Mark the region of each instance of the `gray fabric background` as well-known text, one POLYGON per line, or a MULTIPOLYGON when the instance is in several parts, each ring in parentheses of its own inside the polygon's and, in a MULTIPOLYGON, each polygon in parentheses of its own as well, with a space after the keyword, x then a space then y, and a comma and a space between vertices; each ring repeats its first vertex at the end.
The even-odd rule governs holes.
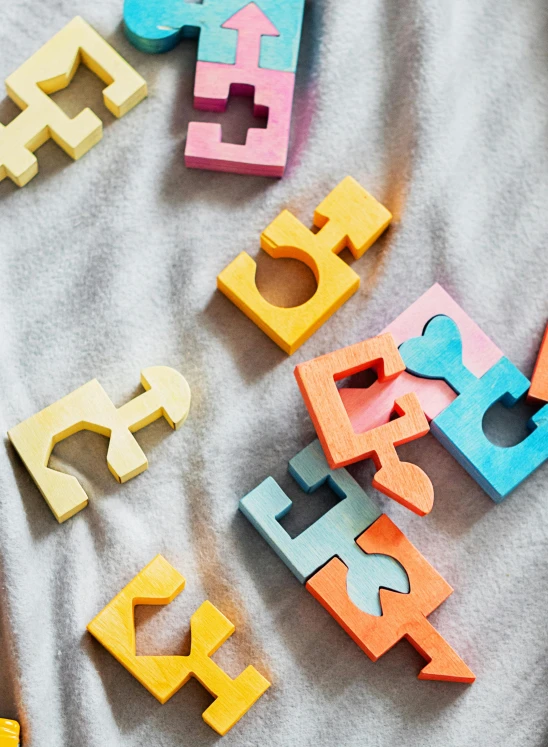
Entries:
MULTIPOLYGON (((4 78, 79 12, 147 78, 151 97, 118 122, 102 107, 99 81, 80 71, 71 88, 55 97, 72 115, 89 103, 105 121, 104 140, 76 164, 51 142, 39 151, 40 174, 21 191, 6 180, 0 187, 0 392, 0 430, 6 430, 96 376, 118 406, 139 391, 139 370, 149 365, 171 365, 185 374, 194 393, 190 418, 177 434, 162 420, 136 436, 149 458, 149 471, 120 487, 106 467, 106 439, 81 433, 55 448, 53 465, 79 475, 90 497, 89 507, 60 527, 7 441, 0 453, 0 715, 21 720, 25 747, 70 747, 211 745, 220 739, 200 718, 210 698, 194 680, 163 707, 84 631, 88 621, 159 551, 187 577, 187 588, 169 608, 138 611, 138 653, 176 653, 186 650, 190 614, 207 598, 233 620, 238 630, 215 657, 233 677, 250 662, 273 681, 272 687, 223 741, 223 745, 479 745, 538 746, 548 744, 548 643, 547 468, 543 468, 497 507, 430 435, 400 450, 430 473, 437 493, 432 514, 422 519, 376 493, 384 509, 456 590, 430 619, 478 675, 474 686, 418 682, 420 656, 404 641, 374 665, 305 590, 237 510, 238 499, 271 474, 295 497, 294 514, 286 524, 294 533, 331 505, 328 493, 305 500, 286 476, 287 461, 315 436, 291 371, 298 362, 375 334, 438 280, 526 374, 530 374, 546 318, 548 161, 547 156, 548 14, 544 0, 311 0, 305 15, 288 174, 280 181, 186 170, 183 159, 186 124, 193 117, 191 93, 196 48, 191 41, 163 57, 150 57, 129 46, 121 29, 122 1, 16 0, 3 5, 0 26, 0 74, 4 78), (395 213, 393 228, 354 267, 363 280, 358 293, 290 359, 215 289, 215 276, 241 249, 257 255, 261 230, 286 206, 309 226, 315 205, 349 172, 395 213)), ((269 297, 294 302, 310 280, 287 261, 261 262, 260 283, 269 297)), ((228 114, 233 132, 241 115, 252 121, 248 102, 228 114)), ((351 470, 367 490, 372 472, 367 463, 351 470)), ((6 124, 18 109, 2 100, 0 118, 6 124)))

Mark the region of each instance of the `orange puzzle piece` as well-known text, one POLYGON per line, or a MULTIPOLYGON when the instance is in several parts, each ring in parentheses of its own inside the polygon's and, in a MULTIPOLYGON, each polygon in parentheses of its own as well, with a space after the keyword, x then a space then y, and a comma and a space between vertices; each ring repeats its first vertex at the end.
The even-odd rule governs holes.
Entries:
POLYGON ((386 381, 394 378, 405 371, 405 366, 391 334, 384 334, 325 355, 297 366, 294 373, 304 400, 331 468, 338 468, 366 458, 372 458, 378 470, 373 479, 373 486, 419 515, 429 514, 433 504, 433 487, 427 475, 417 465, 400 461, 395 447, 425 435, 430 429, 418 399, 414 393, 406 394, 395 401, 394 410, 400 417, 364 433, 355 434, 335 382, 371 367, 378 368, 379 381, 386 381))
POLYGON ((548 402, 548 327, 547 325, 539 352, 531 381, 531 385, 527 397, 527 401, 541 403, 548 402))
POLYGON ((419 679, 439 680, 472 683, 476 677, 467 666, 426 618, 433 611, 453 592, 452 588, 425 559, 386 515, 382 515, 356 541, 365 552, 386 554, 400 562, 408 574, 410 585, 410 593, 402 594, 384 589, 380 590, 382 613, 380 617, 368 614, 356 607, 348 597, 346 582, 348 569, 338 558, 334 558, 307 582, 306 587, 312 594, 333 616, 371 660, 375 661, 404 637, 429 662, 418 675, 419 679))

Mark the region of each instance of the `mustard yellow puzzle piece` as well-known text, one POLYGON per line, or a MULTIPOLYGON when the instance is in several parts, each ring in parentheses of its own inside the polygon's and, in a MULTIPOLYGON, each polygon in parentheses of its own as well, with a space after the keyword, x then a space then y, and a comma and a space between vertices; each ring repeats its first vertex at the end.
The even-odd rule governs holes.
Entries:
POLYGON ((85 507, 89 501, 86 494, 76 477, 51 469, 47 465, 55 444, 82 430, 89 430, 110 438, 106 462, 111 472, 121 484, 147 469, 149 462, 132 434, 163 416, 174 430, 183 424, 189 412, 191 396, 187 380, 172 368, 159 366, 145 369, 141 372, 141 383, 146 391, 117 409, 98 381, 93 380, 8 431, 8 436, 60 524, 85 507))
POLYGON ((73 159, 77 160, 102 138, 102 122, 88 107, 71 120, 48 95, 68 87, 81 61, 107 85, 103 93, 105 105, 117 117, 123 116, 147 95, 146 82, 97 32, 80 17, 76 17, 6 79, 6 88, 9 96, 23 111, 7 126, 0 125, 0 182, 7 176, 21 188, 37 174, 38 164, 34 151, 51 138, 73 159))
POLYGON ((0 747, 19 747, 20 731, 20 724, 16 721, 0 718, 0 747))
POLYGON ((302 305, 291 308, 278 307, 265 300, 258 290, 255 282, 256 262, 244 251, 220 273, 217 279, 218 288, 289 355, 296 351, 359 287, 360 277, 337 255, 347 246, 356 259, 360 258, 388 226, 392 218, 391 213, 365 190, 351 177, 347 177, 323 200, 314 213, 314 225, 321 229, 315 234, 304 226, 295 216, 286 210, 281 213, 261 235, 261 248, 274 258, 292 258, 302 261, 313 271, 317 282, 315 295, 302 305))
POLYGON ((204 721, 221 735, 226 734, 266 690, 270 684, 253 666, 249 666, 233 681, 210 657, 234 632, 235 626, 210 602, 205 601, 191 617, 191 648, 189 656, 136 656, 134 610, 137 605, 167 605, 184 589, 185 579, 159 554, 103 609, 87 627, 88 631, 163 705, 193 676, 216 698, 203 714, 204 721))

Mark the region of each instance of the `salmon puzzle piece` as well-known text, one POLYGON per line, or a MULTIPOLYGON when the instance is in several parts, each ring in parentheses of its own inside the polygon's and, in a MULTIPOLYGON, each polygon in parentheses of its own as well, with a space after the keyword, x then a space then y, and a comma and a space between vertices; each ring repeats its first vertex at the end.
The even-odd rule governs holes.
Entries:
POLYGON ((531 381, 531 385, 527 397, 528 401, 533 402, 548 402, 548 327, 547 325, 539 352, 531 381))
POLYGON ((468 667, 426 618, 434 610, 454 591, 407 539, 386 515, 383 515, 356 540, 365 553, 384 553, 399 561, 409 576, 410 592, 406 595, 382 589, 380 593, 382 610, 382 616, 378 617, 370 615, 357 608, 348 597, 346 590, 347 567, 337 558, 333 559, 307 582, 306 587, 310 592, 329 612, 368 656, 374 662, 403 638, 407 639, 428 663, 419 674, 419 679, 472 683, 476 678, 468 667))
POLYGON ((107 85, 103 93, 105 105, 117 117, 122 117, 148 95, 146 82, 99 34, 80 17, 76 17, 11 75, 6 80, 7 95, 23 110, 7 127, 0 124, 0 181, 7 177, 20 187, 25 185, 38 173, 38 164, 34 152, 51 137, 72 158, 77 160, 102 138, 102 122, 90 109, 86 109, 72 119, 48 96, 68 86, 82 62, 107 85))
MULTIPOLYGON (((415 393, 428 420, 432 420, 455 399, 456 394, 445 381, 421 378, 406 371, 396 378, 385 381, 377 381, 366 389, 356 388, 340 388, 340 394, 355 432, 359 433, 389 422, 395 400, 411 391, 415 393)), ((481 376, 503 356, 502 352, 439 284, 435 284, 405 311, 383 330, 381 334, 391 333, 398 347, 409 338, 420 335, 428 322, 434 317, 441 314, 451 317, 458 326, 462 337, 464 363, 475 376, 481 376)))
POLYGON ((492 443, 483 432, 483 420, 486 413, 497 401, 509 408, 525 396, 530 386, 528 379, 504 356, 478 379, 463 363, 462 342, 457 324, 447 316, 436 316, 428 323, 421 336, 406 341, 399 349, 408 371, 415 375, 447 382, 458 396, 431 423, 432 433, 470 474, 495 502, 499 503, 536 469, 548 459, 548 404, 541 408, 528 422, 529 435, 514 446, 504 447, 492 443))
POLYGON ((217 279, 218 288, 282 349, 291 356, 359 287, 360 277, 337 255, 347 246, 356 259, 360 258, 384 231, 391 221, 392 215, 351 177, 346 177, 318 206, 314 215, 314 225, 320 229, 315 235, 292 214, 285 209, 261 235, 261 248, 274 258, 292 258, 304 262, 314 273, 317 283, 316 293, 304 304, 291 308, 278 307, 265 300, 257 288, 255 281, 256 262, 244 251, 220 273, 217 279))
POLYGON ((0 747, 19 747, 20 741, 20 724, 16 721, 0 718, 0 747))
POLYGON ((132 434, 163 416, 174 430, 184 423, 190 408, 190 389, 185 378, 172 368, 159 366, 145 369, 141 373, 141 383, 146 391, 121 407, 116 408, 98 381, 93 380, 8 431, 8 436, 58 521, 63 522, 85 507, 88 502, 86 493, 76 478, 48 467, 48 462, 55 444, 82 430, 89 430, 105 436, 110 439, 107 455, 107 466, 118 481, 123 483, 148 469, 148 460, 132 434))
POLYGON ((216 698, 203 714, 204 721, 220 735, 225 735, 271 685, 254 667, 248 666, 234 681, 210 658, 233 633, 236 627, 216 608, 206 600, 191 617, 191 648, 189 656, 136 656, 134 610, 137 605, 168 605, 184 589, 185 579, 159 554, 101 611, 87 627, 88 631, 163 705, 193 676, 216 698))
POLYGON ((400 417, 365 433, 355 434, 336 386, 337 381, 371 367, 378 368, 380 382, 395 378, 406 369, 391 334, 385 334, 333 352, 299 365, 295 369, 295 377, 330 466, 335 469, 366 458, 372 458, 378 470, 373 479, 373 486, 419 515, 428 514, 433 504, 433 487, 428 477, 417 465, 400 461, 395 447, 424 435, 430 430, 415 393, 408 393, 395 401, 392 408, 400 417))
POLYGON ((194 94, 194 108, 209 111, 225 111, 230 94, 239 95, 254 95, 254 115, 267 117, 266 129, 250 128, 244 145, 222 142, 222 129, 220 124, 190 121, 185 152, 185 163, 187 167, 263 176, 282 177, 285 169, 288 151, 295 80, 295 73, 261 68, 259 62, 261 39, 267 36, 275 37, 280 35, 277 29, 254 3, 250 3, 238 12, 222 26, 238 31, 238 45, 235 65, 197 61, 194 94))

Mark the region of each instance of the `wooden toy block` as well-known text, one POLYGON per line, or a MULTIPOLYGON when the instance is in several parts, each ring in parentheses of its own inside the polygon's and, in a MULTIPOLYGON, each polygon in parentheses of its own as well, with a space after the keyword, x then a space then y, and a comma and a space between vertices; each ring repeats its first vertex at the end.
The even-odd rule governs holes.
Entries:
POLYGON ((403 638, 407 639, 428 663, 419 674, 419 679, 439 680, 470 683, 475 680, 474 674, 426 618, 434 610, 454 591, 408 540, 387 516, 383 515, 356 540, 365 553, 382 553, 398 559, 409 576, 410 590, 409 594, 400 594, 384 589, 380 592, 382 616, 376 617, 357 609, 347 595, 345 585, 348 569, 338 558, 333 559, 307 582, 306 587, 340 624, 371 660, 375 661, 403 638))
MULTIPOLYGON (((127 36, 136 47, 147 53, 160 53, 170 50, 185 37, 198 36, 198 61, 231 65, 236 61, 238 39, 235 30, 225 22, 246 6, 245 0, 204 0, 200 3, 174 2, 170 0, 124 0, 124 23, 127 36)), ((258 0, 252 4, 267 17, 278 30, 276 37, 262 39, 259 64, 260 68, 295 73, 299 51, 304 5, 304 0, 258 0)))
POLYGON ((527 396, 528 401, 533 403, 538 402, 548 402, 548 327, 547 325, 543 338, 531 381, 531 386, 527 396))
POLYGON ((89 500, 77 478, 47 467, 54 445, 81 430, 90 430, 110 438, 106 461, 111 472, 121 484, 147 469, 149 462, 132 434, 163 416, 174 430, 183 424, 189 412, 191 395, 188 384, 183 376, 172 368, 159 366, 145 369, 141 372, 141 383, 146 391, 117 409, 98 381, 93 380, 11 429, 8 436, 58 521, 63 522, 85 507, 89 500))
POLYGON ((77 160, 102 138, 102 121, 88 108, 73 118, 68 117, 49 95, 69 86, 81 61, 107 85, 103 93, 105 105, 117 117, 123 116, 147 95, 146 82, 109 44, 80 17, 76 17, 10 76, 6 80, 7 95, 23 110, 8 126, 0 125, 0 182, 7 176, 21 188, 37 174, 39 164, 33 152, 51 138, 71 157, 77 160))
MULTIPOLYGON (((475 323, 439 284, 435 284, 380 333, 391 333, 398 346, 410 338, 420 335, 428 322, 437 315, 447 315, 456 322, 461 332, 463 347, 463 359, 466 366, 474 375, 480 377, 503 356, 502 352, 482 331, 475 323)), ((375 383, 367 389, 355 388, 341 388, 339 392, 355 432, 360 433, 388 422, 396 399, 410 392, 415 393, 428 420, 432 420, 455 399, 455 393, 444 381, 423 379, 406 372, 394 379, 375 383)))
POLYGON ((289 471, 305 492, 312 493, 325 482, 342 500, 293 540, 277 521, 291 510, 292 502, 271 476, 241 500, 239 508, 302 584, 334 556, 340 557, 349 569, 346 588, 349 596, 357 608, 374 615, 380 615, 379 589, 383 587, 404 593, 409 591, 407 576, 399 564, 391 558, 379 554, 365 555, 353 540, 381 516, 377 506, 353 479, 345 469, 330 470, 317 439, 289 462, 289 471))
POLYGON ((0 718, 0 747, 19 747, 20 733, 20 724, 16 721, 0 718))
POLYGON ((101 611, 87 627, 88 631, 163 705, 193 676, 216 698, 203 714, 204 721, 220 735, 225 735, 271 685, 254 667, 248 666, 234 681, 210 658, 234 632, 235 626, 210 602, 205 601, 191 617, 191 648, 189 656, 136 656, 134 610, 137 605, 167 605, 184 589, 185 579, 159 554, 101 611))
POLYGON ((244 251, 221 272, 217 279, 218 288, 276 343, 287 353, 292 355, 359 287, 360 277, 337 255, 347 246, 356 259, 360 258, 389 225, 392 215, 351 177, 346 177, 315 210, 314 225, 320 229, 315 235, 288 211, 283 211, 261 235, 261 247, 273 258, 286 257, 301 260, 314 272, 317 283, 317 291, 305 304, 291 308, 282 308, 269 303, 260 295, 255 282, 256 262, 244 251))
POLYGON ((373 486, 419 515, 427 514, 433 506, 433 487, 428 477, 418 466, 399 460, 395 447, 424 435, 430 430, 416 395, 409 393, 395 401, 392 408, 400 417, 365 433, 355 434, 336 386, 337 381, 371 367, 377 368, 380 382, 399 376, 405 367, 392 336, 385 334, 325 355, 297 366, 294 372, 302 395, 331 468, 341 467, 366 458, 372 458, 378 470, 373 479, 373 486))
POLYGON ((401 345, 400 352, 409 370, 416 375, 443 379, 460 395, 431 422, 432 432, 438 439, 490 496, 496 503, 501 501, 548 458, 548 404, 531 418, 528 424, 531 434, 515 446, 503 447, 492 444, 483 431, 484 414, 498 401, 509 408, 527 393, 530 381, 506 358, 501 358, 479 380, 462 363, 460 333, 457 325, 449 317, 440 316, 433 319, 426 327, 422 337, 412 339, 401 345))

